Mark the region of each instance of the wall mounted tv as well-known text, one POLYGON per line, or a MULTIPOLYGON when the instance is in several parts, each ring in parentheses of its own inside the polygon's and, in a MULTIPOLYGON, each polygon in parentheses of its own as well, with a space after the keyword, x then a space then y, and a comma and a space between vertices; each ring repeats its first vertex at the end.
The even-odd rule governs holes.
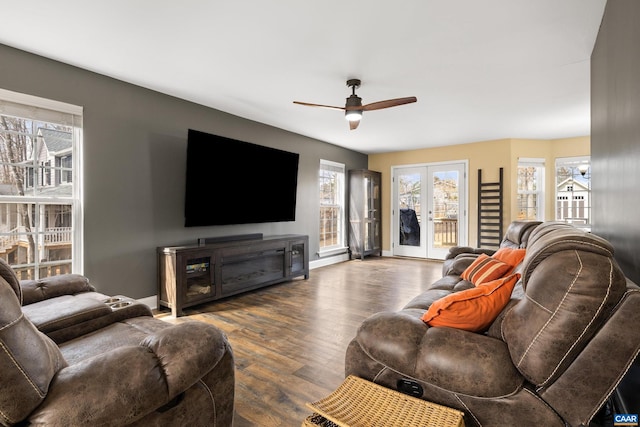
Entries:
POLYGON ((295 221, 299 154, 259 145, 189 129, 187 147, 185 210, 185 227, 274 222, 295 221))

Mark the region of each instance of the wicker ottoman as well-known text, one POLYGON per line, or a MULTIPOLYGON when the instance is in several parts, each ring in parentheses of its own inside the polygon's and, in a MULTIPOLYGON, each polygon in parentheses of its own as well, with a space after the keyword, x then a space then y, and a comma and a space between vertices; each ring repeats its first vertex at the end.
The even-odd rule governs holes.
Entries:
POLYGON ((306 405, 315 412, 303 421, 302 427, 332 427, 336 425, 340 427, 407 427, 411 426, 430 427, 464 427, 463 412, 406 395, 354 376, 348 376, 342 384, 330 395, 318 401, 306 405))

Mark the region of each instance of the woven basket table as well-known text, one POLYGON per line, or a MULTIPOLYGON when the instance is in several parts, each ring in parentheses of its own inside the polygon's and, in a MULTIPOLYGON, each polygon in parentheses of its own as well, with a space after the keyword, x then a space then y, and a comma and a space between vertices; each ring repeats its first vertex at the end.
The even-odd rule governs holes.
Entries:
POLYGON ((314 411, 314 415, 307 417, 302 424, 303 427, 324 427, 336 425, 340 427, 464 427, 463 412, 406 395, 354 376, 348 376, 342 384, 328 396, 318 401, 305 405, 314 411))

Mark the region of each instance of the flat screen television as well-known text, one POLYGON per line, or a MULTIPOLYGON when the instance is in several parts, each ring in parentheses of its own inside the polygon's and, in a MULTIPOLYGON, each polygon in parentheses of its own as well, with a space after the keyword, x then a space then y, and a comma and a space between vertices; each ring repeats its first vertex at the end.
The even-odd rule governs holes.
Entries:
POLYGON ((295 221, 299 154, 189 129, 188 133, 187 150, 185 207, 185 227, 275 222, 295 221))

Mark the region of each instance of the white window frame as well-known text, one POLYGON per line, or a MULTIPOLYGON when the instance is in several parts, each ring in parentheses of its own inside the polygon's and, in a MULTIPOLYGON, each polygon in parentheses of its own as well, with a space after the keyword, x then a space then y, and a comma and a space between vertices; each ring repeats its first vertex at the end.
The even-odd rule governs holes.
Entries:
MULTIPOLYGON (((72 218, 71 237, 71 272, 80 274, 84 272, 83 241, 84 232, 83 223, 83 201, 82 144, 82 123, 83 107, 48 99, 11 91, 0 88, 0 112, 11 115, 43 121, 62 124, 72 127, 72 149, 70 153, 72 157, 72 182, 68 183, 66 179, 67 172, 61 167, 54 165, 50 172, 53 180, 54 170, 59 171, 63 185, 71 185, 71 196, 59 197, 47 195, 0 196, 0 203, 34 204, 36 207, 49 204, 58 204, 70 206, 72 218)), ((36 279, 40 277, 39 259, 34 259, 34 274, 36 279)), ((44 229, 36 222, 36 234, 43 235, 44 229)))
POLYGON ((321 158, 318 177, 319 189, 318 188, 319 206, 319 222, 318 226, 319 234, 319 238, 318 242, 319 248, 318 253, 320 257, 325 256, 329 256, 347 252, 345 227, 346 219, 346 211, 345 207, 346 199, 345 195, 346 181, 346 168, 344 164, 322 159, 321 158), (337 208, 338 217, 335 222, 338 236, 336 244, 322 247, 320 245, 323 229, 320 222, 322 221, 322 209, 328 207, 337 208), (329 204, 325 203, 321 195, 323 184, 323 179, 322 172, 325 171, 335 172, 336 185, 335 188, 337 194, 332 198, 336 203, 329 204))
MULTIPOLYGON (((535 220, 542 221, 546 220, 545 219, 545 159, 541 158, 523 158, 518 158, 518 169, 521 167, 535 167, 536 171, 536 178, 537 186, 536 190, 526 191, 521 190, 517 184, 517 192, 518 196, 526 194, 536 196, 536 208, 537 208, 535 220)), ((517 176, 519 176, 519 172, 518 170, 517 176)), ((532 217, 527 219, 533 219, 532 217)))
MULTIPOLYGON (((592 201, 591 192, 591 160, 590 156, 577 156, 573 157, 555 158, 554 183, 555 181, 554 190, 555 197, 554 202, 554 217, 556 221, 568 222, 579 228, 590 230, 591 226, 592 201), (586 183, 588 188, 586 196, 587 198, 585 204, 580 209, 587 212, 587 222, 577 221, 565 218, 559 218, 558 211, 558 202, 561 197, 569 197, 560 195, 558 177, 558 169, 562 166, 572 168, 572 176, 578 177, 579 181, 576 181, 579 188, 585 187, 585 183, 581 182, 579 175, 583 175, 578 168, 583 167, 585 173, 583 176, 588 177, 586 183)), ((575 203, 576 197, 583 197, 572 194, 578 191, 574 182, 570 184, 566 183, 567 191, 571 193, 571 199, 565 199, 569 205, 567 208, 574 212, 576 208, 575 203)))

